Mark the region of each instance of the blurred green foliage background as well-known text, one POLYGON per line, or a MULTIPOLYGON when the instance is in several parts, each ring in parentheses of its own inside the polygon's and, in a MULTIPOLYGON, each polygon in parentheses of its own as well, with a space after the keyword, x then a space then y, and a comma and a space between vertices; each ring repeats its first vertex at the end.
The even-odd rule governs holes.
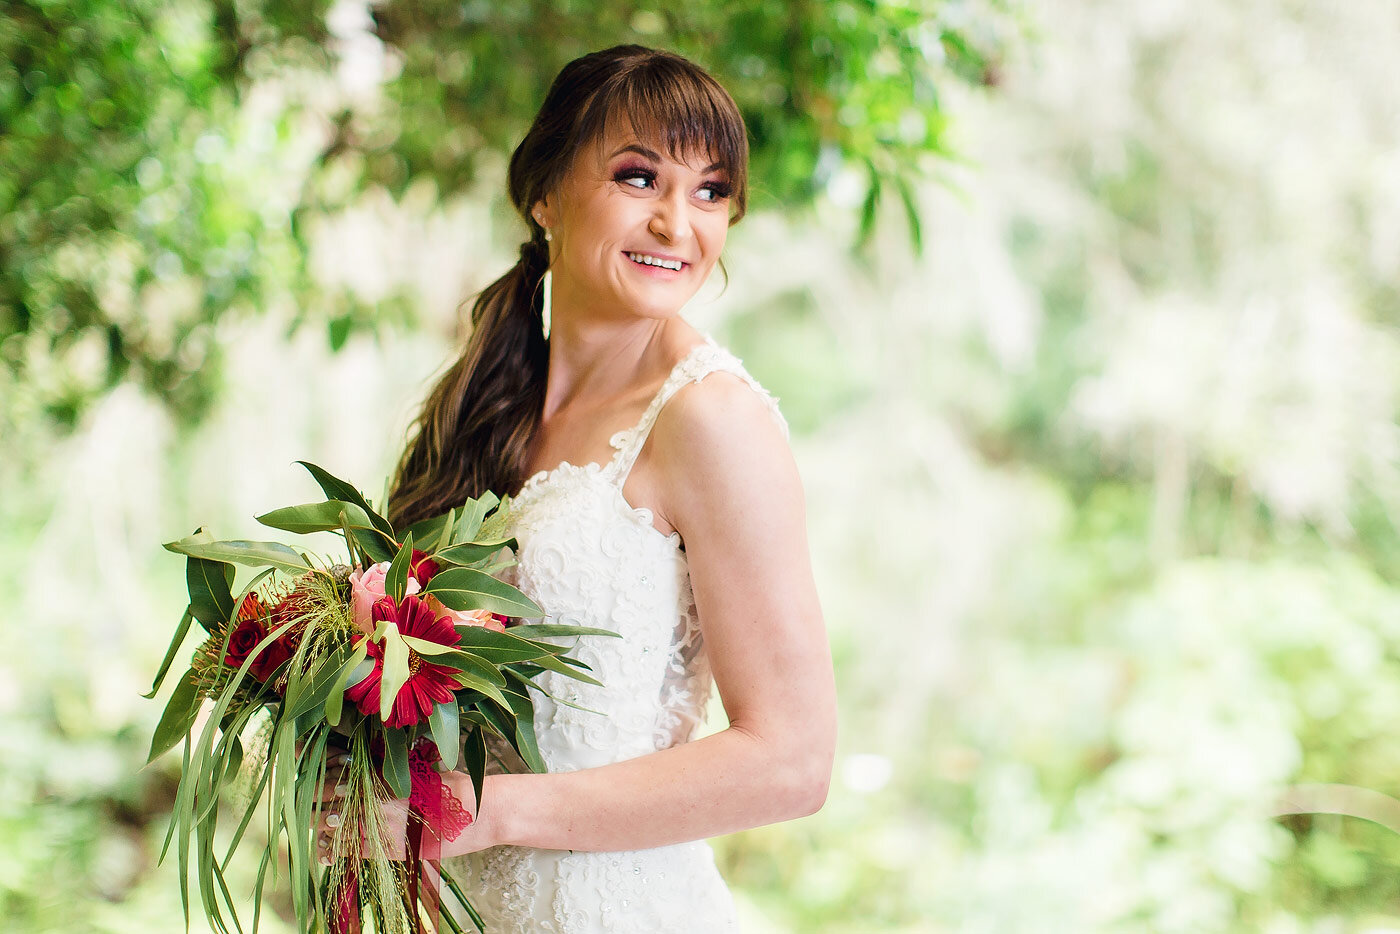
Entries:
POLYGON ((841 746, 830 801, 819 815, 714 841, 752 932, 1380 932, 1400 929, 1400 276, 1400 9, 1392 5, 1064 0, 1050 8, 1004 0, 778 2, 419 2, 35 0, 0 7, 0 619, 0 914, 5 932, 181 931, 177 880, 155 862, 178 763, 140 767, 161 702, 140 700, 182 606, 183 564, 158 547, 202 524, 229 538, 256 531, 253 515, 315 494, 292 460, 305 457, 374 491, 383 484, 419 400, 461 339, 462 302, 508 267, 523 231, 502 200, 504 162, 560 65, 579 54, 624 40, 675 48, 711 68, 742 105, 752 133, 754 202, 725 250, 729 281, 706 286, 685 314, 728 344, 782 401, 807 489, 812 545, 842 696, 841 746))

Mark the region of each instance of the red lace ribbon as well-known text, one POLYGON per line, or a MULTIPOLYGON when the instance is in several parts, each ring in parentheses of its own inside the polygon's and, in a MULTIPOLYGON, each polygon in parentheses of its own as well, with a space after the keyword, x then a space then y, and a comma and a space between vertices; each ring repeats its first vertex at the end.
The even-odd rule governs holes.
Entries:
MULTIPOLYGON (((410 752, 409 761, 411 780, 407 834, 409 869, 408 876, 409 904, 415 905, 421 902, 427 910, 433 932, 437 932, 441 899, 439 890, 441 842, 455 840, 473 819, 440 776, 434 765, 439 759, 435 743, 429 737, 421 737, 410 752), (432 873, 424 873, 429 866, 432 873)), ((417 921, 419 934, 424 934, 420 917, 417 921)))
MULTIPOLYGON (((472 822, 473 818, 442 779, 435 766, 439 759, 435 743, 428 737, 421 737, 409 753, 409 765, 411 778, 406 839, 408 867, 407 872, 408 905, 425 907, 431 929, 424 929, 422 913, 414 913, 414 930, 419 934, 438 931, 441 901, 439 889, 441 849, 442 841, 454 841, 472 822)), ((335 934, 361 934, 357 867, 353 861, 349 865, 335 898, 335 934)))

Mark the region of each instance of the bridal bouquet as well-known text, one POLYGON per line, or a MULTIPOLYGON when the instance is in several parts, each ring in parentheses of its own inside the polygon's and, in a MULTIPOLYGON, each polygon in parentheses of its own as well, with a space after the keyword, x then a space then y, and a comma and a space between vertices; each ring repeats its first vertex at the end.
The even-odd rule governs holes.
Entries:
POLYGON ((303 461, 328 499, 257 516, 262 524, 292 533, 339 532, 349 552, 344 562, 321 561, 278 542, 216 540, 202 530, 163 547, 185 556, 189 602, 147 697, 154 697, 195 622, 203 636, 151 739, 150 761, 183 742, 183 770, 161 859, 176 842, 186 923, 189 918, 188 867, 193 861, 205 913, 217 931, 242 930, 224 872, 262 802, 266 803, 267 841, 256 875, 254 931, 268 869, 281 867, 279 836, 287 836, 286 867, 300 931, 356 932, 367 915, 377 932, 421 932, 427 922, 461 932, 461 924, 440 906, 436 878, 452 889, 480 930, 482 920, 438 861, 442 842, 454 840, 472 819, 440 774, 463 766, 480 807, 488 731, 508 742, 533 770, 544 771, 534 737, 529 680, 546 668, 595 685, 584 664, 540 636, 616 633, 581 627, 519 624, 518 620, 543 616, 540 606, 492 574, 513 564, 515 540, 504 535, 510 502, 489 494, 398 533, 354 487, 303 461), (339 816, 328 867, 318 858, 314 814, 326 786, 337 786, 339 816), (391 858, 391 835, 382 806, 394 798, 408 800, 407 859, 391 858), (224 790, 242 790, 237 824, 219 854, 215 840, 224 790), (235 594, 235 564, 261 569, 235 594), (346 763, 343 774, 327 766, 332 754, 346 763))

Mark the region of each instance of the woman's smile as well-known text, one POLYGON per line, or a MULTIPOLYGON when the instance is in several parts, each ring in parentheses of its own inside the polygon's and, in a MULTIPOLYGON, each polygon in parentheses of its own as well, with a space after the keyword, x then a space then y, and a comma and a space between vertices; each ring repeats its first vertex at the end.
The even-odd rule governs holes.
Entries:
POLYGON ((665 253, 628 251, 623 253, 629 265, 636 267, 639 272, 650 277, 667 281, 681 278, 690 268, 691 264, 665 253))

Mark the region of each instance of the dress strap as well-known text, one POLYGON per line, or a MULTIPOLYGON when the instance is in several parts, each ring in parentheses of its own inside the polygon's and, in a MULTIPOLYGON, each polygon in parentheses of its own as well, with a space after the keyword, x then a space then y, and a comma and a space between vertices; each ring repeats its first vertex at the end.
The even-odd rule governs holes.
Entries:
POLYGON ((623 486, 662 409, 672 396, 687 384, 699 381, 712 372, 723 370, 740 376, 761 396, 778 423, 785 437, 790 437, 789 427, 778 406, 778 400, 749 374, 738 357, 715 341, 709 334, 705 334, 705 342, 697 345, 675 365, 637 424, 632 428, 616 432, 609 441, 619 451, 614 461, 615 467, 613 481, 619 489, 623 486))

